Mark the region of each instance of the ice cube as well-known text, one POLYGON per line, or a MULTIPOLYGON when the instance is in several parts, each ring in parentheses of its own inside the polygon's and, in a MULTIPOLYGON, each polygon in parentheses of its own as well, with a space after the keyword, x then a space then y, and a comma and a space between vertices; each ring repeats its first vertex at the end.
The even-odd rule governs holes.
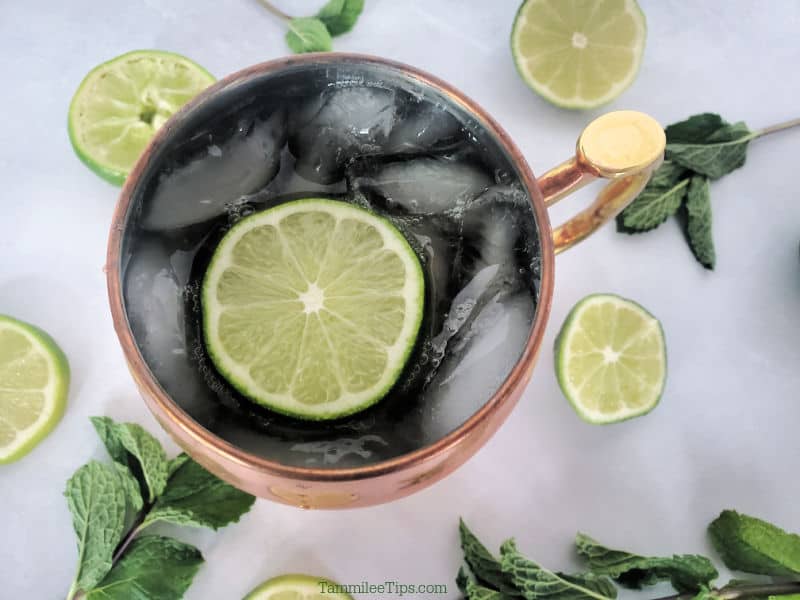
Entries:
POLYGON ((324 100, 320 108, 315 113, 316 99, 293 115, 292 123, 294 127, 289 136, 289 146, 297 161, 295 168, 306 179, 325 184, 341 179, 347 162, 356 156, 378 153, 386 141, 396 118, 395 92, 381 88, 369 87, 348 87, 332 89, 324 94, 324 100))
POLYGON ((296 159, 286 147, 281 155, 281 165, 278 173, 268 186, 247 199, 258 204, 266 202, 267 206, 272 205, 275 198, 293 194, 309 196, 320 194, 326 195, 335 194, 342 194, 346 192, 346 186, 344 181, 339 181, 329 184, 323 184, 303 178, 295 169, 296 159))
POLYGON ((431 339, 431 347, 436 359, 441 359, 445 352, 449 341, 469 320, 475 310, 493 287, 492 285, 495 280, 499 270, 499 265, 495 264, 486 267, 477 273, 473 279, 462 289, 454 297, 444 320, 441 330, 431 339))
POLYGON ((137 247, 125 269, 124 278, 125 305, 131 329, 143 358, 162 387, 186 410, 200 422, 207 421, 216 409, 216 403, 192 359, 192 352, 188 345, 186 331, 184 288, 180 282, 189 278, 188 267, 183 251, 171 255, 160 241, 147 237, 137 247))
POLYGON ((532 243, 536 233, 530 229, 531 214, 526 194, 518 187, 497 185, 491 187, 472 202, 468 204, 463 213, 462 236, 458 252, 457 267, 462 273, 462 278, 467 281, 490 265, 499 265, 504 272, 509 273, 517 269, 517 252, 523 250, 527 243, 532 243))
POLYGON ((354 462, 362 464, 374 454, 367 444, 376 444, 387 446, 387 443, 381 436, 371 434, 355 438, 342 438, 326 441, 311 442, 295 444, 291 447, 291 451, 304 453, 310 456, 303 462, 310 464, 321 462, 328 465, 336 464, 350 456, 363 460, 354 462))
POLYGON ((417 103, 410 100, 403 108, 383 148, 384 153, 389 154, 416 152, 428 152, 446 147, 456 143, 461 126, 458 120, 443 106, 430 102, 417 103))
POLYGON ((477 196, 491 185, 492 181, 485 171, 468 163, 437 157, 422 157, 414 159, 375 164, 371 161, 365 161, 352 169, 349 184, 354 189, 369 193, 378 198, 389 211, 410 214, 423 214, 428 215, 461 210, 466 202, 477 196))
POLYGON ((497 296, 483 307, 468 327, 464 328, 452 341, 438 373, 426 389, 424 415, 421 422, 425 438, 431 440, 439 439, 459 426, 486 403, 506 378, 519 358, 528 336, 535 311, 535 306, 532 296, 525 291, 508 297, 497 296))
POLYGON ((162 231, 184 227, 206 221, 224 213, 227 206, 265 186, 278 172, 282 147, 286 139, 286 112, 280 109, 266 119, 241 122, 232 138, 209 146, 202 154, 163 176, 149 201, 145 202, 141 222, 142 228, 153 231, 162 231))

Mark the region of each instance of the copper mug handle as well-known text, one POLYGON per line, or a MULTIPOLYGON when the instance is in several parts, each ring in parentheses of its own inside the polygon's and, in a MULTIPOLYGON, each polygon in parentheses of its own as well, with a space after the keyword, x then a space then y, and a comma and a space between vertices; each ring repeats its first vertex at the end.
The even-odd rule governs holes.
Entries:
POLYGON ((551 206, 570 193, 601 177, 611 180, 591 205, 560 226, 553 230, 554 251, 557 255, 587 237, 603 224, 617 215, 638 195, 648 182, 654 170, 662 163, 666 141, 664 130, 656 120, 646 114, 635 111, 616 111, 601 116, 590 123, 583 131, 578 139, 575 156, 547 172, 537 180, 546 205, 551 206))

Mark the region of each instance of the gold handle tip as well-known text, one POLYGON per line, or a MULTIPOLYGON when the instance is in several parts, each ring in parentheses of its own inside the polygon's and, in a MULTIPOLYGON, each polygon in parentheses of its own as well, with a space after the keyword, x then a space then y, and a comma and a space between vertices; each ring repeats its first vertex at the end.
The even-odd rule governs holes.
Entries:
POLYGON ((577 151, 579 160, 598 172, 600 176, 612 178, 629 175, 658 165, 662 161, 666 142, 664 130, 656 120, 648 115, 637 111, 626 110, 607 113, 594 120, 584 130, 577 142, 577 151))

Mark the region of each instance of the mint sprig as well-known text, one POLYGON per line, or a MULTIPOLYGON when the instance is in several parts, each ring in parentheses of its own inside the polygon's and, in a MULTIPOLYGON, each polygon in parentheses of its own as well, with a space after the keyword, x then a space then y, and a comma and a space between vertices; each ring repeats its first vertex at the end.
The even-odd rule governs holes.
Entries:
POLYGON ((682 215, 687 239, 694 256, 705 268, 713 270, 717 261, 712 235, 712 224, 709 181, 720 178, 745 165, 749 142, 763 136, 800 125, 800 118, 753 132, 742 122, 730 124, 714 113, 701 113, 665 128, 666 139, 665 162, 656 171, 648 184, 634 201, 617 216, 618 230, 625 233, 641 233, 654 229, 684 208, 682 215))
POLYGON ((578 533, 575 540, 578 554, 588 562, 588 572, 568 574, 548 569, 523 555, 511 539, 501 545, 499 560, 494 557, 461 520, 459 526, 465 565, 459 570, 456 582, 464 597, 470 600, 570 600, 613 600, 618 595, 615 583, 624 587, 639 588, 667 579, 678 593, 658 600, 797 600, 800 596, 800 580, 787 581, 785 577, 800 575, 800 537, 759 519, 726 510, 709 526, 709 536, 724 562, 731 569, 778 577, 774 580, 763 583, 732 579, 723 587, 712 587, 719 573, 709 558, 698 555, 674 555, 670 557, 650 557, 607 547, 584 534, 578 533))
POLYGON ((359 17, 364 7, 364 0, 329 0, 316 15, 305 17, 294 17, 285 13, 266 0, 260 0, 261 4, 271 13, 286 22, 288 29, 285 38, 288 46, 295 53, 324 52, 332 50, 332 38, 346 33, 352 29, 359 17))
POLYGON ((184 454, 169 460, 159 442, 139 425, 128 423, 117 423, 106 417, 92 417, 92 423, 114 462, 110 465, 93 461, 81 467, 68 481, 65 494, 78 540, 78 567, 66 599, 121 600, 140 598, 178 599, 182 597, 203 561, 201 553, 194 547, 174 539, 160 536, 140 536, 143 530, 158 521, 216 529, 236 521, 250 509, 255 499, 218 479, 184 454))

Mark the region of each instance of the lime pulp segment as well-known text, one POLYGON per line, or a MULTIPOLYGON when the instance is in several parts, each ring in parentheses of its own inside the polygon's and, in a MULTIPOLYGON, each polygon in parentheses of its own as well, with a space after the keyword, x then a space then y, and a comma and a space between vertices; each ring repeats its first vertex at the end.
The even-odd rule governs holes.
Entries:
POLYGON ((0 464, 13 462, 26 454, 54 428, 64 411, 69 380, 69 369, 67 359, 51 337, 36 327, 9 317, 0 315, 0 464))
POLYGON ((227 233, 215 251, 202 284, 203 331, 212 361, 229 382, 248 398, 278 412, 305 419, 331 419, 351 414, 372 405, 385 395, 399 377, 415 343, 423 312, 424 280, 418 258, 401 233, 387 220, 347 203, 321 199, 307 199, 290 202, 245 218, 227 233))
POLYGON ((577 109, 593 108, 611 101, 624 91, 635 79, 643 57, 646 34, 646 22, 636 0, 526 0, 519 9, 513 26, 511 40, 512 52, 518 71, 526 83, 535 91, 549 101, 561 107, 577 109))
POLYGON ((610 294, 590 295, 578 303, 569 314, 556 340, 555 357, 558 382, 563 392, 580 416, 590 423, 614 423, 647 413, 657 405, 664 388, 666 376, 666 350, 662 327, 657 319, 635 302, 610 294))
POLYGON ((266 581, 251 591, 243 600, 353 600, 351 595, 339 590, 342 586, 324 578, 299 574, 290 574, 276 577, 266 581))
POLYGON ((79 158, 97 174, 115 184, 121 184, 136 162, 154 133, 167 119, 196 94, 214 82, 214 77, 204 69, 185 57, 167 52, 151 50, 140 50, 124 54, 98 66, 85 77, 74 96, 69 109, 68 126, 70 140, 79 158))

